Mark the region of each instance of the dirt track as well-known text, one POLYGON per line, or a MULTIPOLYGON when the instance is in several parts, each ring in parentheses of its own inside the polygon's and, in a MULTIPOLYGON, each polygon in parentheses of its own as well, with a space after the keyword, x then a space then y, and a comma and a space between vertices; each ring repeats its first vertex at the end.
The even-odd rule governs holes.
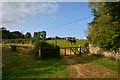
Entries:
POLYGON ((118 73, 115 71, 104 67, 104 66, 92 63, 93 62, 88 62, 84 60, 83 59, 78 57, 74 55, 70 55, 72 56, 63 56, 63 60, 66 62, 67 62, 68 65, 67 70, 70 71, 69 74, 69 78, 117 78, 118 77, 118 73))

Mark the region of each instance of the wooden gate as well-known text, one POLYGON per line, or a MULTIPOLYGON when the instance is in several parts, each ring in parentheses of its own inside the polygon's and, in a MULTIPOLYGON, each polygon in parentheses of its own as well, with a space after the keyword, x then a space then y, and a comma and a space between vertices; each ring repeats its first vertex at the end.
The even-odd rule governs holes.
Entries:
POLYGON ((64 55, 67 56, 68 54, 71 55, 72 53, 76 55, 77 54, 81 54, 81 47, 67 47, 63 48, 59 48, 62 49, 62 54, 64 51, 64 55), (69 51, 69 52, 68 53, 68 51, 69 51))

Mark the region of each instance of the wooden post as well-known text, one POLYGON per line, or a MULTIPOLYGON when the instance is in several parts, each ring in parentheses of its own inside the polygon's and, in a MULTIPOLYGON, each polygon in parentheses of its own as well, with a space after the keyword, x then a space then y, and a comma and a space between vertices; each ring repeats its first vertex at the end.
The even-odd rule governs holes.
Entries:
POLYGON ((79 54, 81 54, 81 45, 79 45, 78 52, 79 50, 79 54))
POLYGON ((39 46, 39 54, 41 57, 41 46, 39 46))
POLYGON ((66 47, 65 49, 65 57, 66 55, 66 47))
POLYGON ((16 51, 16 46, 15 45, 11 45, 11 49, 12 51, 16 51))
POLYGON ((71 54, 71 47, 70 49, 70 56, 71 54))

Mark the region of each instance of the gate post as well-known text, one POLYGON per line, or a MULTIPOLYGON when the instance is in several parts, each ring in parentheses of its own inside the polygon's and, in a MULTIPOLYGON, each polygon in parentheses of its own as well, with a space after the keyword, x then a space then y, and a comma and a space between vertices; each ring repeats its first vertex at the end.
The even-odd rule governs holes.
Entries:
POLYGON ((65 57, 66 55, 66 47, 65 49, 65 57))
POLYGON ((70 49, 70 56, 71 54, 71 47, 70 49))
POLYGON ((42 49, 40 45, 39 46, 39 54, 41 57, 41 49, 42 49))
POLYGON ((79 54, 81 54, 81 45, 79 45, 78 52, 79 50, 79 54))

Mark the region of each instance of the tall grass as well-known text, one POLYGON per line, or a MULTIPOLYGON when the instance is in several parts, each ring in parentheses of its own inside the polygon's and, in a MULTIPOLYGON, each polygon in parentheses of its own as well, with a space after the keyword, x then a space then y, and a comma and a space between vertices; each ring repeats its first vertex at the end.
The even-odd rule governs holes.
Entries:
POLYGON ((30 55, 26 52, 21 49, 20 51, 18 48, 19 51, 14 52, 7 48, 3 48, 3 50, 2 55, 3 53, 2 60, 2 66, 3 64, 2 71, 3 71, 2 74, 3 79, 5 78, 9 78, 7 79, 12 78, 65 78, 67 75, 66 67, 67 67, 66 63, 64 62, 60 59, 54 58, 56 59, 50 58, 52 59, 37 60, 39 61, 34 60, 32 55, 30 55), (23 53, 24 52, 26 53, 23 53))

